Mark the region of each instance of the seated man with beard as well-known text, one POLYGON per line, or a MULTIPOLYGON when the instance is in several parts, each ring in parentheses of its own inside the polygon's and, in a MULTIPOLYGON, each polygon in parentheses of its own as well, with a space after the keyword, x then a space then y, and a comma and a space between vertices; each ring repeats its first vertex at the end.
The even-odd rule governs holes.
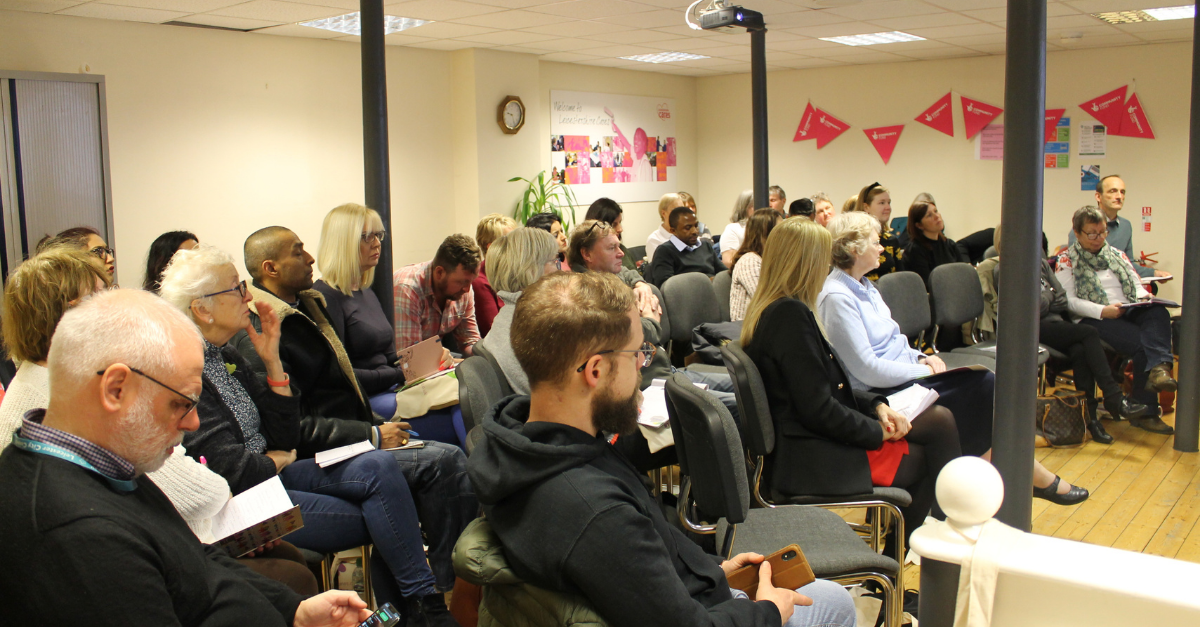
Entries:
POLYGON ((725 576, 742 565, 762 562, 762 556, 744 553, 720 564, 666 521, 657 503, 627 459, 603 438, 603 433, 629 434, 636 428, 641 372, 656 350, 644 341, 634 294, 612 273, 591 272, 583 274, 553 274, 526 288, 518 302, 511 329, 511 346, 530 383, 531 396, 512 396, 500 402, 483 426, 484 437, 468 460, 469 474, 477 495, 516 575, 538 587, 582 595, 605 620, 616 627, 707 625, 748 626, 855 625, 855 613, 850 595, 837 584, 819 580, 796 591, 771 586, 769 568, 762 568, 756 602, 730 590, 725 576))
POLYGON ((304 600, 284 585, 258 575, 215 546, 202 545, 160 489, 143 475, 160 468, 186 432, 199 427, 195 409, 202 388, 203 344, 196 327, 180 312, 152 294, 138 290, 117 290, 94 295, 61 317, 48 356, 50 407, 28 412, 0 466, 0 537, 4 538, 6 564, 23 566, 0 569, 0 589, 7 590, 3 613, 6 624, 80 624, 120 626, 203 625, 207 627, 251 625, 352 626, 370 616, 365 603, 352 592, 332 591, 304 600))

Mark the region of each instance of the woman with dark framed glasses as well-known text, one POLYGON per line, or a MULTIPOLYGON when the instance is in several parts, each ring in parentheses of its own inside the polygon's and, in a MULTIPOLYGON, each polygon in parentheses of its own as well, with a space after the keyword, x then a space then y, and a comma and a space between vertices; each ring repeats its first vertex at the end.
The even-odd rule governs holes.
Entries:
POLYGON ((88 253, 100 260, 110 278, 110 282, 115 284, 115 250, 108 246, 98 230, 87 226, 80 226, 65 230, 52 237, 44 237, 37 245, 36 252, 40 253, 59 246, 69 246, 88 253))

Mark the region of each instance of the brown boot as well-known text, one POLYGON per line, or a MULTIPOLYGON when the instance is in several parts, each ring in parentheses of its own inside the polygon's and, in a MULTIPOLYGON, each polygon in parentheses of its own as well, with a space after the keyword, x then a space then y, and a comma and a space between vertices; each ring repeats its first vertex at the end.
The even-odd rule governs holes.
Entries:
POLYGON ((1177 382, 1171 375, 1171 365, 1164 363, 1153 367, 1149 373, 1146 385, 1146 391, 1159 392, 1168 391, 1173 392, 1177 390, 1177 382))

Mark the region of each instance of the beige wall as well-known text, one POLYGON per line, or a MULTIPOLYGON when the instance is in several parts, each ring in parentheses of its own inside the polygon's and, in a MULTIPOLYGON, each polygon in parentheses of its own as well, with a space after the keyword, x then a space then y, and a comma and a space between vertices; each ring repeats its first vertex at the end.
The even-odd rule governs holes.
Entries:
MULTIPOLYGON (((141 283, 147 246, 162 232, 183 228, 235 255, 240 266, 242 242, 253 229, 277 223, 294 229, 315 255, 324 213, 341 202, 363 202, 359 47, 349 43, 0 11, 0 67, 13 70, 75 73, 84 62, 106 78, 112 179, 119 281, 129 286, 141 283)), ((397 265, 431 257, 438 240, 454 228, 448 206, 453 151, 445 130, 450 128, 450 55, 444 52, 388 47, 388 68, 394 253, 397 265)))
MULTIPOLYGON (((681 190, 695 194, 698 188, 696 175, 697 147, 696 78, 553 62, 541 62, 541 111, 549 111, 551 90, 585 91, 640 96, 674 97, 677 109, 676 129, 678 152, 677 174, 681 190)), ((622 203, 625 246, 632 247, 645 244, 647 236, 659 226, 656 201, 635 203, 622 203)), ((550 124, 549 115, 539 115, 537 126, 541 168, 551 169, 550 154, 544 147, 550 136, 550 124)), ((712 210, 713 203, 699 195, 698 208, 702 220, 708 222, 724 222, 718 217, 727 213, 726 209, 712 210)), ((577 219, 582 220, 587 207, 577 209, 577 219)))
MULTIPOLYGON (((964 59, 774 72, 768 74, 771 183, 783 186, 791 200, 823 189, 839 202, 875 180, 891 189, 894 216, 904 215, 913 197, 924 190, 933 194, 946 221, 948 236, 955 238, 997 224, 1000 213, 1001 161, 976 161, 973 141, 965 140, 958 101, 955 97, 956 136, 951 138, 912 120, 948 90, 1003 107, 1004 57, 981 57, 964 59), (818 151, 814 141, 792 142, 802 112, 808 100, 853 125, 846 133, 818 151), (861 129, 894 124, 906 125, 889 165, 884 165, 861 129)), ((1175 273, 1181 271, 1186 187, 1190 44, 1164 44, 1051 53, 1047 61, 1047 106, 1067 109, 1073 125, 1071 168, 1045 171, 1044 228, 1052 246, 1065 242, 1072 212, 1082 204, 1094 203, 1094 193, 1079 191, 1079 164, 1100 164, 1102 174, 1121 173, 1128 186, 1127 208, 1121 213, 1135 225, 1135 251, 1158 252, 1159 267, 1175 273), (1078 123, 1088 117, 1076 105, 1134 80, 1158 139, 1110 138, 1107 159, 1078 159, 1078 123), (1140 207, 1153 206, 1154 221, 1151 233, 1140 232, 1140 207)), ((709 203, 728 204, 752 182, 749 75, 697 79, 700 193, 709 203)), ((1179 281, 1167 284, 1164 294, 1172 299, 1181 296, 1179 281)))

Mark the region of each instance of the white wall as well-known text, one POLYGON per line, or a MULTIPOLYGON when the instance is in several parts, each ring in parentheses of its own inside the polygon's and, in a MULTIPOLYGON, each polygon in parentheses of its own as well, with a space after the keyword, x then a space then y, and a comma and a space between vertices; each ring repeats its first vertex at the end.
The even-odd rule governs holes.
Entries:
MULTIPOLYGON (((315 256, 324 213, 340 203, 364 201, 359 48, 353 43, 0 11, 0 67, 12 70, 74 73, 85 63, 106 78, 109 133, 119 281, 126 286, 140 285, 148 245, 162 232, 183 228, 236 256, 240 267, 242 242, 252 230, 277 223, 297 231, 315 256)), ((397 265, 430 258, 440 239, 454 230, 450 200, 453 152, 446 129, 450 128, 450 54, 443 52, 388 46, 388 67, 393 227, 391 243, 397 265)))
MULTIPOLYGON (((996 224, 1000 217, 1001 161, 976 161, 973 141, 965 140, 958 100, 954 99, 957 136, 951 138, 912 120, 948 90, 1003 107, 1004 57, 988 57, 774 72, 768 74, 770 183, 783 186, 791 200, 823 189, 839 203, 875 180, 891 189, 894 216, 904 215, 913 197, 922 190, 933 194, 946 221, 948 237, 956 238, 996 224), (814 141, 791 141, 808 99, 853 126, 823 149, 817 150, 814 141), (896 124, 906 125, 889 165, 884 165, 861 129, 896 124)), ((1047 62, 1047 107, 1067 109, 1073 125, 1071 168, 1045 171, 1044 228, 1052 246, 1065 242, 1072 212, 1083 204, 1094 204, 1094 193, 1079 191, 1079 164, 1101 164, 1102 174, 1121 173, 1128 187, 1127 208, 1122 212, 1139 230, 1141 206, 1153 206, 1153 231, 1134 234, 1135 251, 1158 252, 1159 267, 1175 273, 1181 271, 1188 137, 1190 44, 1164 44, 1050 53, 1047 62), (1078 158, 1078 123, 1089 118, 1076 105, 1134 80, 1158 139, 1110 138, 1108 158, 1097 160, 1078 158)), ((749 75, 698 78, 699 190, 707 202, 725 206, 752 183, 749 75)), ((1164 294, 1171 299, 1180 297, 1180 281, 1167 284, 1164 294)))

